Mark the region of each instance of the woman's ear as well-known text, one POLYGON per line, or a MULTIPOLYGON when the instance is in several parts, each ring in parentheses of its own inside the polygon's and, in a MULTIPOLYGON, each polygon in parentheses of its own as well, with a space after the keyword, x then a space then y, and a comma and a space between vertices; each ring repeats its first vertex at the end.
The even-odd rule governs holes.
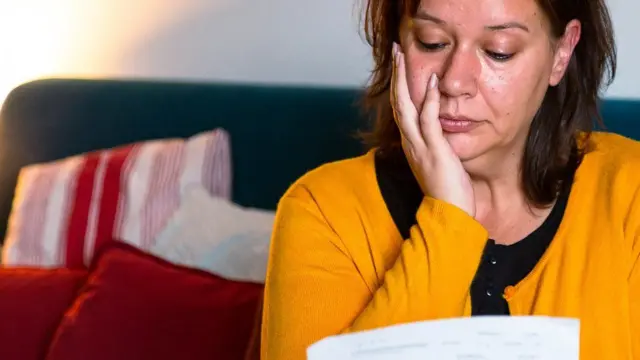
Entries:
POLYGON ((552 86, 556 86, 562 79, 567 69, 575 48, 580 39, 581 33, 581 24, 579 20, 571 20, 566 26, 564 35, 559 40, 556 45, 553 68, 550 75, 549 84, 552 86))

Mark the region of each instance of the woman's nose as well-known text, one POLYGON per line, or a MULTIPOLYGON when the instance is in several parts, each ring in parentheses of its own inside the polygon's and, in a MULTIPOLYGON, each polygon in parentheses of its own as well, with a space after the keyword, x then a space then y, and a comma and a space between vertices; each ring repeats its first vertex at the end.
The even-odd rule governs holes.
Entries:
POLYGON ((440 90, 446 97, 474 97, 477 92, 478 79, 481 68, 480 60, 476 52, 471 49, 461 48, 455 48, 449 55, 441 70, 440 90))

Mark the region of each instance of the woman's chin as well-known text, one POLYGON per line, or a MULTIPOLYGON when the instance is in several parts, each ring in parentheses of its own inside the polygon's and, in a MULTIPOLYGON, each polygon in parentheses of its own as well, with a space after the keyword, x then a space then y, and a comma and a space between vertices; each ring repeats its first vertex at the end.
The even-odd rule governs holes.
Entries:
POLYGON ((458 157, 462 161, 467 161, 476 158, 481 152, 481 145, 476 137, 465 134, 457 134, 445 133, 445 137, 450 145, 453 151, 458 157))

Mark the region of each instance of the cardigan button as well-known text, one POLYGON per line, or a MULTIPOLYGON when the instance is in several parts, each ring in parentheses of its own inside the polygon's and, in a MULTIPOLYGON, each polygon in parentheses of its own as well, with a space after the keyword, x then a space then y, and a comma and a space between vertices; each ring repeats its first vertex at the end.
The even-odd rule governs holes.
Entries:
POLYGON ((503 298, 508 301, 509 300, 515 295, 516 290, 514 286, 507 286, 504 291, 503 298))

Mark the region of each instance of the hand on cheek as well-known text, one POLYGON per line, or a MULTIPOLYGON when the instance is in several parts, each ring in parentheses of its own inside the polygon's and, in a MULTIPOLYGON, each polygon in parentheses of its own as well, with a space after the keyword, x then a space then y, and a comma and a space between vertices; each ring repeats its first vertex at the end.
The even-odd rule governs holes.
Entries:
POLYGON ((424 103, 419 113, 411 100, 408 88, 405 56, 398 44, 393 45, 393 72, 391 90, 391 102, 396 123, 400 130, 403 150, 413 172, 425 195, 447 202, 460 208, 471 216, 475 216, 475 201, 470 178, 464 169, 460 160, 455 154, 443 134, 439 118, 440 104, 440 93, 438 89, 438 79, 435 73, 431 75, 428 84, 424 103))

